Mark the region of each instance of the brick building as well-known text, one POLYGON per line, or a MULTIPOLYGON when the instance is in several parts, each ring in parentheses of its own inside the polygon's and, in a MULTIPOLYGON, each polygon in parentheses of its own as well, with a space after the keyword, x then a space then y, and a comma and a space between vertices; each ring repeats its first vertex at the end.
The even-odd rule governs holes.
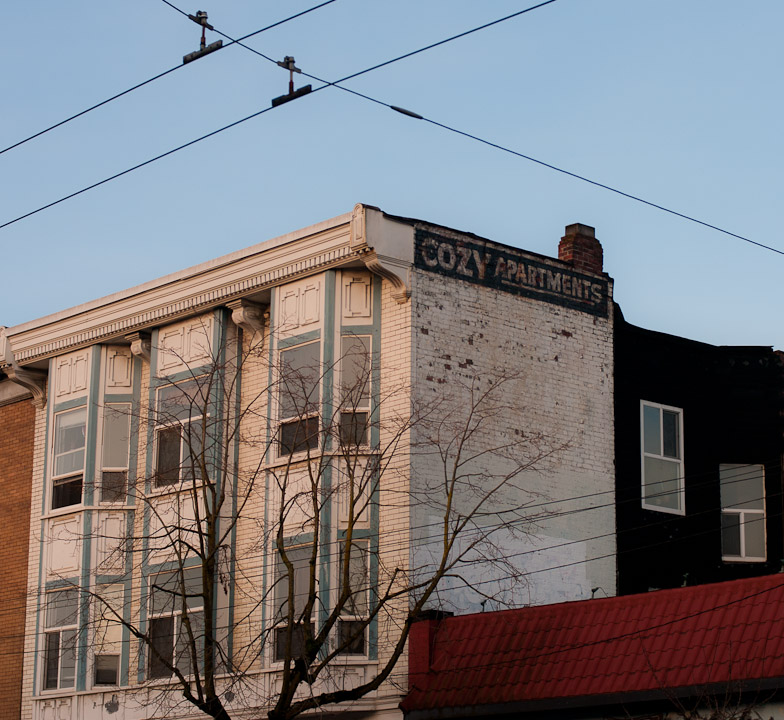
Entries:
MULTIPOLYGON (((401 653, 400 630, 410 622, 410 607, 465 611, 583 599, 596 588, 615 594, 614 482, 612 281, 602 270, 601 247, 588 226, 569 225, 555 259, 500 245, 474 235, 358 205, 353 212, 93 302, 2 331, 6 373, 37 398, 29 541, 29 587, 22 717, 39 720, 200 716, 181 696, 195 667, 219 666, 216 699, 232 713, 269 706, 291 689, 293 703, 315 695, 322 704, 346 698, 340 692, 367 685, 401 653), (324 673, 308 677, 306 694, 285 683, 304 677, 327 655, 332 659, 324 673)), ((407 668, 405 650, 388 676, 352 706, 365 715, 396 717, 407 668)))
POLYGON ((3 522, 0 526, 0 545, 3 549, 3 578, 0 607, 0 694, 3 698, 5 717, 20 717, 21 699, 25 622, 25 609, 27 605, 27 579, 28 545, 31 491, 30 479, 33 473, 33 450, 34 410, 29 393, 19 386, 0 376, 0 427, 3 431, 0 446, 0 490, 2 494, 3 522))

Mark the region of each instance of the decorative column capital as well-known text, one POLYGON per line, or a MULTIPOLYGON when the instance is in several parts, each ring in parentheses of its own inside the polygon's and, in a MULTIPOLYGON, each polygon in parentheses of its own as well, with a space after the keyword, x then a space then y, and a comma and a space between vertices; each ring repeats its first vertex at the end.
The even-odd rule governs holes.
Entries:
POLYGON ((269 317, 269 310, 263 306, 245 299, 236 299, 225 304, 232 312, 232 321, 246 332, 250 334, 263 331, 264 323, 265 319, 269 317))
POLYGON ((135 333, 130 333, 125 336, 131 343, 130 347, 132 354, 145 360, 149 363, 151 358, 151 342, 149 333, 141 332, 133 332, 135 333))

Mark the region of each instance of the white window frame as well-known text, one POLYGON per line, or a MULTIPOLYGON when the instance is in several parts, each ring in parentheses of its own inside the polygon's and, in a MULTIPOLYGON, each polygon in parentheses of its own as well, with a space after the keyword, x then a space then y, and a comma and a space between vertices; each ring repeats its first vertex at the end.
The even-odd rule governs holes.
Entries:
POLYGON ((79 591, 75 588, 62 588, 45 593, 44 612, 44 622, 41 683, 42 690, 46 692, 75 688, 79 656, 78 639, 79 609, 79 591), (57 594, 73 593, 75 599, 73 617, 73 622, 67 622, 63 624, 50 624, 50 604, 57 594), (73 676, 68 684, 62 684, 64 638, 65 634, 70 634, 73 645, 73 676), (55 684, 50 684, 49 669, 50 637, 57 635, 57 665, 55 684))
POLYGON ((96 595, 93 599, 93 639, 91 644, 92 666, 92 686, 98 688, 115 687, 120 685, 120 679, 123 641, 106 639, 114 627, 122 636, 123 624, 115 617, 114 612, 122 617, 125 594, 125 587, 120 583, 100 586, 95 589, 96 595), (98 657, 116 657, 116 683, 98 682, 97 673, 98 657), (104 653, 107 645, 109 651, 104 653))
POLYGON ((51 489, 49 497, 50 508, 55 511, 68 509, 83 505, 84 500, 85 474, 87 451, 88 414, 86 405, 54 413, 52 420, 51 471, 51 489), (58 419, 81 412, 84 416, 83 430, 85 442, 81 449, 82 453, 81 469, 73 470, 57 474, 57 462, 59 458, 76 451, 68 451, 57 454, 58 432, 58 419), (54 498, 55 494, 55 488, 71 484, 80 481, 80 498, 78 502, 55 506, 54 498))
MULTIPOLYGON (((725 506, 722 498, 721 505, 721 512, 722 518, 726 515, 739 515, 740 555, 728 555, 724 553, 723 542, 723 525, 722 529, 722 560, 728 562, 765 562, 767 558, 767 536, 765 484, 765 469, 763 464, 750 464, 745 466, 749 468, 759 468, 759 472, 762 482, 762 509, 757 509, 725 506), (745 523, 750 522, 761 522, 763 527, 763 541, 765 552, 762 556, 754 556, 746 554, 746 542, 745 523)), ((720 468, 720 479, 723 468, 732 468, 745 467, 738 465, 721 463, 720 468)), ((720 482, 720 492, 724 483, 720 482)))
MULTIPOLYGON (((274 562, 272 570, 275 586, 272 593, 273 607, 272 619, 275 624, 271 652, 273 662, 278 663, 283 662, 286 654, 280 655, 278 651, 278 643, 280 635, 288 629, 287 618, 288 611, 287 600, 280 601, 278 590, 285 595, 288 591, 289 582, 285 565, 280 557, 280 553, 276 551, 274 555, 274 562)), ((301 569, 305 574, 309 573, 309 561, 312 550, 312 543, 302 545, 294 545, 285 548, 287 554, 299 551, 304 551, 304 565, 301 569)), ((296 579, 298 566, 296 562, 292 561, 294 565, 295 619, 295 627, 303 625, 304 621, 298 618, 296 614, 297 583, 296 579)), ((315 621, 316 603, 313 608, 309 622, 315 635, 315 621)), ((318 583, 318 565, 315 571, 318 583)), ((293 636, 292 646, 296 645, 296 640, 293 636)), ((305 578, 309 582, 309 575, 305 578)))
POLYGON ((317 339, 285 347, 278 350, 279 370, 278 374, 279 384, 277 395, 277 435, 276 451, 277 457, 282 458, 301 455, 318 449, 320 440, 321 422, 321 413, 323 390, 323 374, 321 364, 323 350, 321 340, 317 339), (316 370, 318 375, 316 383, 318 390, 316 399, 308 398, 307 405, 313 404, 315 408, 301 414, 283 416, 283 404, 282 396, 287 390, 286 380, 284 376, 284 363, 283 358, 285 353, 292 352, 310 345, 318 345, 318 366, 316 370), (315 419, 316 429, 315 433, 306 435, 305 440, 302 440, 289 451, 284 449, 283 432, 284 427, 296 424, 303 427, 307 433, 307 425, 315 419), (315 444, 312 448, 307 440, 315 436, 315 444), (298 450, 298 445, 305 445, 298 450))
POLYGON ((685 482, 684 459, 684 409, 641 399, 640 404, 640 423, 641 493, 642 505, 644 509, 672 514, 685 515, 685 482), (670 508, 646 502, 645 457, 671 462, 678 465, 677 481, 678 485, 677 493, 678 501, 678 508, 670 508), (659 428, 660 442, 663 447, 664 439, 663 431, 662 410, 677 414, 678 418, 678 457, 665 456, 662 449, 658 454, 645 451, 645 424, 644 411, 646 406, 659 410, 659 428))
MULTIPOLYGON (((364 592, 364 598, 358 602, 364 607, 358 607, 350 599, 344 607, 337 624, 335 641, 336 648, 340 646, 343 623, 358 622, 365 623, 362 640, 363 648, 361 652, 353 652, 345 649, 340 655, 346 658, 357 658, 368 657, 368 626, 367 622, 370 605, 370 546, 369 539, 353 539, 352 557, 356 557, 354 553, 361 553, 364 557, 364 576, 362 580, 363 586, 360 590, 364 592), (351 612, 351 610, 358 611, 362 612, 351 612)), ((337 564, 338 580, 336 584, 337 592, 341 593, 342 577, 342 565, 343 551, 346 542, 344 538, 340 543, 341 553, 340 557, 341 561, 337 564)))
MULTIPOLYGON (((177 666, 177 656, 179 637, 182 622, 181 597, 178 593, 182 590, 177 570, 150 575, 149 600, 149 613, 147 619, 149 637, 153 622, 160 619, 171 618, 172 622, 172 635, 171 656, 173 665, 177 666), (153 595, 157 591, 171 596, 171 607, 155 613, 153 595), (159 579, 174 574, 176 578, 174 588, 177 593, 171 594, 159 588, 154 587, 159 579)), ((160 674, 152 675, 153 661, 154 654, 152 648, 148 646, 146 675, 148 680, 165 680, 173 676, 171 674, 160 674)), ((199 598, 193 597, 193 602, 200 600, 202 605, 188 605, 188 617, 202 616, 202 628, 204 620, 204 612, 203 597, 199 598)), ((201 566, 184 568, 183 573, 187 575, 191 573, 198 575, 196 581, 201 589, 201 566)), ((191 668, 179 668, 186 675, 193 673, 191 668)), ((186 576, 185 581, 186 593, 188 586, 188 580, 186 576)))
POLYGON ((127 501, 131 427, 131 403, 106 403, 103 409, 101 431, 101 450, 100 483, 98 490, 100 504, 123 504, 127 501), (107 418, 110 413, 116 413, 125 417, 127 421, 127 444, 125 450, 125 463, 121 465, 106 465, 107 418), (105 478, 106 473, 122 473, 124 478, 123 486, 124 490, 118 499, 104 498, 105 478))
MULTIPOLYGON (((338 385, 339 398, 338 439, 340 446, 366 448, 370 446, 370 433, 371 401, 373 388, 372 383, 372 336, 365 334, 345 334, 340 337, 341 358, 340 365, 340 381, 338 385), (352 402, 343 383, 344 377, 347 353, 344 349, 344 340, 358 339, 365 344, 367 352, 366 381, 367 379, 366 398, 357 398, 357 402, 352 402), (343 421, 344 415, 354 415, 365 414, 364 437, 360 443, 355 443, 346 440, 343 435, 343 421)), ((351 428, 357 427, 352 423, 351 428)))
MULTIPOLYGON (((190 460, 190 447, 184 436, 188 428, 198 424, 199 428, 205 417, 209 418, 209 414, 190 415, 186 418, 178 418, 168 417, 166 412, 160 409, 161 400, 160 395, 162 391, 193 383, 197 392, 201 394, 200 378, 189 378, 181 382, 162 385, 156 389, 156 401, 154 439, 154 469, 152 483, 153 490, 157 492, 168 492, 179 489, 184 482, 192 482, 193 478, 189 476, 190 460), (161 437, 162 433, 177 427, 179 431, 179 462, 176 479, 164 482, 159 481, 159 456, 161 437)), ((202 411, 204 401, 200 399, 192 404, 192 409, 202 411)), ((166 472, 172 472, 175 468, 168 468, 166 472)), ((180 390, 181 394, 186 395, 185 390, 180 390)))

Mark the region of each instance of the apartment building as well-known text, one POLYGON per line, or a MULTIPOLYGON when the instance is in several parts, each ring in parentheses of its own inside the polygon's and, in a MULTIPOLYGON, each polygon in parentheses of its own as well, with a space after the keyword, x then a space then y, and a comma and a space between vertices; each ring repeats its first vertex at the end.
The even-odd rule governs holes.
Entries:
POLYGON ((350 213, 54 315, 2 330, 2 373, 35 399, 22 717, 39 720, 227 716, 347 707, 364 716, 398 717, 407 679, 406 634, 416 615, 428 608, 457 613, 589 598, 596 587, 615 595, 613 368, 612 280, 602 271, 602 248, 587 225, 569 225, 553 259, 445 227, 358 205, 350 213))

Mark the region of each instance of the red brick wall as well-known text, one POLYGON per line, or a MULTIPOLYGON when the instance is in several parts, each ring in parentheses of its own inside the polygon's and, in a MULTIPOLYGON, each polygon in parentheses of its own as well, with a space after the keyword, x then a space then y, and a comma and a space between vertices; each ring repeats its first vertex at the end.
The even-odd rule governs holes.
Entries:
POLYGON ((0 545, 2 549, 0 593, 0 696, 3 705, 0 715, 4 718, 19 718, 21 709, 21 690, 22 678, 30 507, 32 475, 34 429, 34 410, 30 400, 26 399, 0 407, 0 507, 3 511, 0 523, 0 545))

